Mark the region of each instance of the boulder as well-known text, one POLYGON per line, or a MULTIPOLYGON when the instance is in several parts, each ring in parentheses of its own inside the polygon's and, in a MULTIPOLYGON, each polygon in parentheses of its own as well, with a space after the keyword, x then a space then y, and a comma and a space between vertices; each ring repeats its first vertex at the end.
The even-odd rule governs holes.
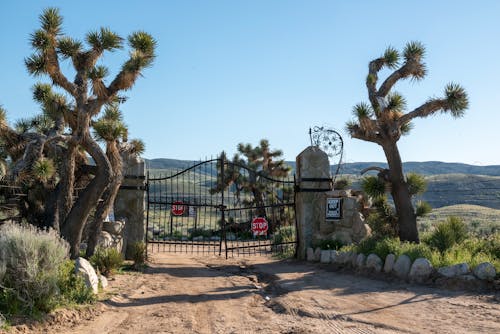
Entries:
POLYGON ((478 278, 482 280, 486 280, 490 281, 494 279, 496 275, 496 271, 494 266, 490 263, 489 262, 485 262, 476 266, 473 270, 474 275, 478 278))
POLYGON ((337 263, 340 264, 347 264, 349 261, 351 257, 352 252, 338 252, 337 257, 337 263))
POLYGON ((432 273, 433 271, 433 267, 429 260, 428 260, 424 258, 419 258, 414 261, 414 262, 411 267, 409 275, 410 280, 413 281, 418 282, 422 282, 428 279, 432 273))
POLYGON ((469 265, 466 263, 461 263, 459 264, 442 267, 437 270, 440 275, 444 276, 449 278, 468 274, 470 270, 469 265))
POLYGON ((109 248, 113 247, 114 242, 114 238, 113 237, 109 232, 105 231, 101 231, 98 238, 98 246, 102 248, 109 248))
POLYGON ((121 235, 122 232, 125 225, 125 222, 123 221, 110 221, 106 222, 103 222, 103 228, 102 226, 103 231, 105 231, 113 235, 121 235))
POLYGON ((374 270, 376 272, 380 272, 382 269, 383 263, 379 256, 375 254, 369 254, 366 260, 366 268, 374 270))
POLYGON ((384 264, 383 271, 386 273, 390 273, 393 269, 396 258, 394 254, 388 254, 386 257, 384 264))
POLYGON ((340 241, 343 245, 347 245, 352 244, 353 241, 350 229, 341 229, 343 230, 338 230, 332 233, 330 237, 333 239, 331 240, 336 240, 340 241))
POLYGON ((404 279, 406 279, 410 270, 411 264, 411 259, 406 255, 404 254, 399 256, 394 264, 393 271, 397 277, 404 279))
POLYGON ((98 289, 99 279, 94 269, 90 263, 85 259, 80 257, 75 260, 75 272, 83 277, 85 282, 86 286, 92 289, 95 294, 98 294, 98 289))
POLYGON ((356 260, 355 267, 360 268, 366 267, 365 266, 366 260, 366 256, 363 254, 358 254, 356 260))
POLYGON ((321 250, 320 261, 322 263, 330 263, 331 259, 331 251, 329 250, 321 250))
POLYGON ((100 284, 103 290, 107 288, 109 284, 108 285, 108 281, 106 277, 102 275, 99 275, 99 278, 100 284))
POLYGON ((350 263, 352 267, 356 267, 356 266, 358 255, 357 253, 353 251, 351 254, 351 255, 350 263))

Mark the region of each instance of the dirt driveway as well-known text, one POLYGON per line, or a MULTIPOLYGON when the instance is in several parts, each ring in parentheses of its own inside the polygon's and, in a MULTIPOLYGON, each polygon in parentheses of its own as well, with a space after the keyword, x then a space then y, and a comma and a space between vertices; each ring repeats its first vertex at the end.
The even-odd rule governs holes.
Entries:
POLYGON ((474 295, 400 283, 373 280, 326 270, 317 265, 287 260, 283 261, 260 257, 246 259, 196 258, 190 255, 154 254, 153 262, 145 274, 132 274, 116 275, 109 288, 112 297, 98 305, 96 314, 83 316, 68 315, 37 331, 51 333, 74 333, 79 334, 100 333, 337 333, 500 333, 500 307, 498 295, 474 295))

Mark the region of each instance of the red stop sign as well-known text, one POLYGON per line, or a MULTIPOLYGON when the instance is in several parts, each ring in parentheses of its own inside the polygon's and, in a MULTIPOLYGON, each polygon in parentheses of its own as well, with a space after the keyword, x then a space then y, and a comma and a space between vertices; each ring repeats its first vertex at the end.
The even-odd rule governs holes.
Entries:
POLYGON ((186 209, 186 207, 182 201, 176 201, 172 203, 171 211, 174 216, 182 216, 184 213, 186 209))
POLYGON ((252 220, 251 227, 254 236, 261 235, 267 235, 268 228, 268 224, 267 220, 263 217, 257 217, 252 220))

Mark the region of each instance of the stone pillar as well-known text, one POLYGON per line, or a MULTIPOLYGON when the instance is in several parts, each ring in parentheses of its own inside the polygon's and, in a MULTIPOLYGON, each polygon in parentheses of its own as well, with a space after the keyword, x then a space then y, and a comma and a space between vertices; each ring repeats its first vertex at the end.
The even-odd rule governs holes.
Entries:
POLYGON ((134 155, 129 155, 124 157, 124 165, 123 170, 124 180, 115 200, 114 209, 115 216, 117 220, 124 220, 125 222, 123 245, 124 253, 126 259, 130 259, 132 255, 132 245, 136 242, 145 241, 145 233, 146 228, 145 223, 146 198, 145 185, 145 164, 144 160, 134 155))
POLYGON ((296 159, 296 172, 299 191, 296 197, 296 213, 298 228, 298 234, 297 257, 305 260, 307 247, 312 247, 314 232, 319 230, 325 218, 325 197, 324 192, 331 190, 330 173, 330 168, 327 154, 317 147, 311 145, 298 155, 296 159))

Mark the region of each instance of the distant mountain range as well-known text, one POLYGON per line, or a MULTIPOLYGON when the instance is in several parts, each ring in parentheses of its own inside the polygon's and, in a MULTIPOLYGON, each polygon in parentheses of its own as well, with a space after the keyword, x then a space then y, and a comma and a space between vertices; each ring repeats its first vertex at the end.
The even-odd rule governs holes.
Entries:
MULTIPOLYGON (((413 172, 425 175, 458 174, 467 174, 493 176, 500 176, 500 165, 481 166, 471 165, 460 163, 448 163, 436 161, 430 161, 426 162, 406 162, 403 167, 406 173, 413 172)), ((153 169, 180 169, 188 167, 199 161, 189 160, 181 160, 162 158, 156 159, 146 159, 148 168, 153 169)), ((386 168, 388 164, 377 162, 358 162, 354 163, 345 163, 341 165, 340 174, 350 174, 359 175, 362 170, 370 166, 374 166, 386 168)), ((295 170, 295 161, 286 162, 295 170)), ((331 166, 332 171, 336 170, 337 166, 331 166)))
MULTIPOLYGON (((436 208, 460 204, 478 205, 495 209, 500 209, 500 166, 477 166, 459 163, 450 163, 432 161, 428 162, 410 162, 404 163, 404 173, 413 172, 425 175, 428 184, 427 191, 419 198, 430 203, 432 207, 436 208)), ((352 187, 359 189, 360 185, 360 171, 370 166, 387 167, 385 163, 369 162, 361 162, 357 163, 346 163, 340 166, 340 175, 350 175, 354 181, 352 187)), ((170 159, 152 159, 146 161, 149 169, 163 170, 167 169, 181 170, 189 167, 199 161, 193 161, 170 159)), ((295 169, 295 162, 287 162, 291 167, 295 169)), ((331 166, 332 174, 338 166, 331 166)))

